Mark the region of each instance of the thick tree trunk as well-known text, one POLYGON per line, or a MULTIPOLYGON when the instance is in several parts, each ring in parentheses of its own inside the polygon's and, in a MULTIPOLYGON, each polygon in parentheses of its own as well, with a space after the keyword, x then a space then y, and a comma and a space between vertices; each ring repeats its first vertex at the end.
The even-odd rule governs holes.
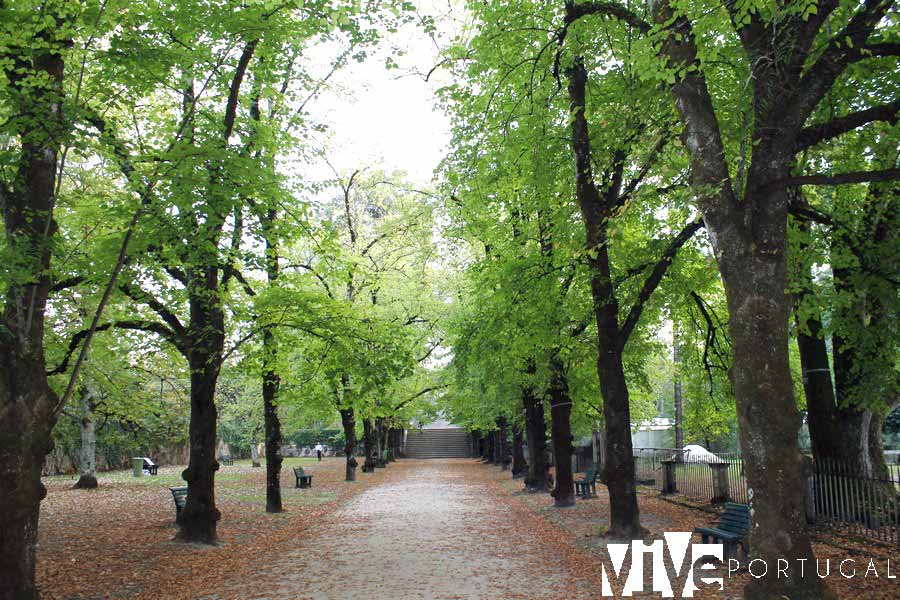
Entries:
POLYGON ((574 480, 571 466, 574 450, 570 419, 572 403, 569 391, 567 377, 563 365, 558 356, 554 355, 551 359, 551 378, 549 394, 551 409, 551 432, 556 470, 555 486, 551 494, 555 498, 554 506, 559 507, 575 506, 574 480))
POLYGON ((523 446, 524 446, 522 428, 518 423, 514 423, 512 427, 513 437, 512 472, 513 478, 522 478, 527 474, 528 468, 525 457, 523 446))
POLYGON ((215 456, 217 411, 215 403, 215 393, 224 347, 224 318, 218 292, 217 269, 206 267, 193 272, 194 282, 202 275, 205 285, 191 294, 190 305, 192 337, 189 350, 189 362, 191 377, 190 456, 188 467, 182 473, 182 478, 189 484, 187 502, 178 519, 180 529, 178 537, 184 541, 211 544, 216 542, 216 527, 221 515, 215 504, 214 478, 219 466, 215 456))
POLYGON ((346 458, 345 481, 356 481, 356 470, 358 463, 355 458, 355 452, 356 436, 354 408, 348 408, 340 409, 341 420, 345 438, 344 452, 346 458))
MULTIPOLYGON (((283 508, 280 479, 283 460, 282 453, 282 441, 281 425, 276 402, 280 385, 280 377, 274 369, 269 367, 266 360, 263 371, 263 394, 265 437, 266 469, 266 513, 281 513, 283 508)), ((267 357, 274 356, 274 339, 270 339, 268 343, 267 357)), ((263 332, 265 347, 267 337, 275 334, 268 329, 263 332)))
MULTIPOLYGON (((46 491, 40 479, 43 462, 52 445, 50 434, 58 415, 58 398, 48 385, 43 342, 45 312, 50 286, 51 240, 58 230, 52 214, 56 181, 59 141, 66 125, 62 111, 64 66, 62 57, 52 49, 61 43, 51 30, 46 37, 42 36, 32 49, 25 48, 26 58, 7 61, 6 84, 16 91, 8 95, 13 103, 9 109, 23 129, 17 132, 21 143, 19 164, 11 185, 0 179, 0 193, 6 237, 4 251, 7 269, 13 268, 15 275, 3 293, 3 334, 0 338, 0 490, 0 596, 0 600, 14 600, 39 597, 34 579, 39 507, 46 491)), ((13 140, 7 151, 14 153, 17 143, 13 140)))
POLYGON ((375 471, 377 459, 376 457, 377 447, 377 442, 374 422, 372 418, 363 418, 364 434, 364 446, 365 456, 362 471, 366 473, 371 473, 375 471))
MULTIPOLYGON (((729 309, 733 356, 732 378, 736 397, 741 446, 753 520, 749 535, 750 546, 755 556, 772 565, 783 559, 794 565, 799 560, 815 561, 806 525, 803 487, 796 484, 802 480, 801 463, 797 436, 800 420, 794 397, 788 355, 788 321, 790 305, 785 293, 787 283, 784 250, 785 231, 783 226, 775 248, 764 248, 754 251, 744 248, 744 239, 736 239, 727 231, 719 234, 719 243, 728 247, 728 252, 718 252, 729 309)), ((767 600, 778 597, 797 599, 834 598, 820 579, 809 573, 803 578, 794 573, 790 578, 768 577, 752 580, 745 589, 745 596, 752 600, 767 600)))
POLYGON ((79 478, 73 487, 77 489, 94 489, 98 487, 96 475, 96 429, 94 415, 94 392, 86 385, 81 388, 80 398, 79 417, 78 421, 80 429, 81 445, 79 452, 79 478))
MULTIPOLYGON (((635 472, 631 434, 629 395, 623 367, 621 353, 613 350, 601 350, 598 365, 605 424, 604 477, 610 496, 610 524, 608 536, 618 539, 640 539, 644 533, 640 523, 635 481, 635 472)), ((601 334, 601 349, 608 348, 609 341, 601 334)))
POLYGON ((546 425, 542 401, 535 395, 530 388, 523 391, 522 399, 525 412, 526 437, 528 449, 528 472, 524 483, 526 490, 534 492, 545 492, 549 490, 548 473, 546 458, 546 425))

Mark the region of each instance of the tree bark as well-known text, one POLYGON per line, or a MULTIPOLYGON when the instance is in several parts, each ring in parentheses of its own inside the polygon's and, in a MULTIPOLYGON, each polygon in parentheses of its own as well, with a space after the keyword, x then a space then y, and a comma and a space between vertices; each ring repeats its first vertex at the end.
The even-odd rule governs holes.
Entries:
POLYGON ((94 414, 94 393, 88 385, 84 385, 81 390, 79 402, 79 423, 81 442, 79 453, 79 478, 72 488, 79 489, 94 489, 98 487, 96 475, 96 428, 94 414))
POLYGON ((48 385, 43 342, 45 310, 50 289, 51 238, 58 232, 53 212, 59 145, 67 125, 62 111, 64 64, 59 48, 60 42, 49 32, 42 32, 35 49, 27 49, 28 58, 5 65, 7 84, 13 88, 11 114, 16 114, 17 132, 21 145, 17 172, 11 185, 0 180, 0 194, 6 238, 5 254, 15 275, 4 291, 3 320, 4 330, 0 340, 0 484, 4 492, 0 495, 0 600, 14 600, 39 597, 34 578, 39 506, 46 493, 40 478, 45 455, 52 449, 51 431, 58 416, 58 398, 48 385))
MULTIPOLYGON (((280 419, 276 402, 280 385, 280 375, 265 361, 263 371, 263 394, 265 437, 266 467, 266 513, 279 513, 283 511, 283 506, 280 482, 281 471, 283 462, 282 449, 283 442, 280 419)), ((275 351, 273 347, 275 343, 275 339, 269 339, 266 357, 271 357, 275 351)), ((263 334, 265 348, 267 336, 274 336, 274 332, 267 330, 263 334)))
POLYGON ((382 468, 386 467, 385 453, 387 444, 386 436, 387 430, 385 426, 383 417, 377 417, 375 420, 375 435, 377 443, 376 450, 376 459, 375 466, 378 468, 382 468))
POLYGON ((261 466, 260 457, 256 440, 251 440, 250 448, 251 460, 251 466, 254 468, 260 468, 261 466))
POLYGON ((224 315, 219 294, 218 269, 211 265, 193 270, 189 289, 190 317, 189 365, 191 370, 190 458, 188 467, 181 473, 188 486, 187 502, 178 519, 180 530, 178 536, 183 541, 213 544, 217 541, 216 528, 221 515, 215 504, 214 479, 219 466, 215 456, 217 411, 215 403, 215 392, 224 350, 224 315))
POLYGON ((493 464, 495 461, 495 437, 493 431, 488 431, 485 436, 484 453, 484 462, 488 464, 493 464))
POLYGON ((397 428, 392 426, 387 429, 386 439, 387 443, 387 462, 396 462, 396 457, 398 444, 397 441, 397 428))
POLYGON ((497 434, 499 441, 498 447, 499 451, 499 460, 502 470, 508 470, 512 461, 511 453, 508 434, 508 422, 505 416, 497 417, 497 423, 498 427, 497 434))
POLYGON ((351 407, 340 409, 341 418, 345 439, 344 453, 346 458, 345 477, 345 481, 356 481, 356 470, 358 463, 355 458, 355 451, 356 437, 354 409, 351 407))
POLYGON ((546 425, 542 401, 534 393, 530 388, 522 391, 522 400, 525 413, 526 437, 528 449, 528 472, 524 483, 526 490, 534 492, 549 492, 548 473, 546 458, 546 425))
POLYGON ((575 505, 574 481, 572 469, 572 458, 574 450, 570 419, 572 403, 569 393, 568 382, 564 366, 555 352, 550 361, 551 377, 549 394, 551 409, 551 436, 553 444, 556 471, 555 486, 551 494, 555 500, 553 504, 557 507, 567 507, 575 505))
MULTIPOLYGON (((808 315, 805 323, 801 323, 798 311, 794 311, 798 326, 797 342, 801 363, 804 390, 807 406, 807 420, 814 459, 836 463, 850 472, 859 473, 866 477, 879 477, 887 472, 878 422, 883 422, 883 416, 867 409, 861 409, 852 401, 858 376, 865 376, 866 362, 860 361, 855 347, 847 347, 840 333, 833 336, 835 375, 839 388, 837 392, 832 381, 828 352, 820 314, 814 299, 808 298, 814 288, 808 268, 804 268, 797 301, 798 308, 803 307, 802 313, 808 315), (847 404, 839 407, 838 398, 847 398, 847 404)), ((841 287, 841 277, 846 275, 839 269, 834 269, 836 284, 841 287)), ((840 310, 832 318, 837 321, 843 316, 840 310)), ((873 373, 871 378, 877 378, 879 374, 873 373)))
POLYGON ((372 418, 363 418, 364 434, 364 446, 365 456, 362 471, 365 473, 373 473, 376 467, 376 461, 377 443, 374 423, 372 418))
MULTIPOLYGON (((262 391, 264 415, 266 465, 266 513, 282 513, 283 507, 280 480, 283 459, 282 452, 283 440, 277 402, 281 380, 276 368, 278 356, 278 342, 275 332, 268 328, 263 331, 262 391)), ((276 285, 280 275, 278 241, 273 227, 278 217, 277 210, 269 208, 261 220, 266 246, 266 270, 268 286, 272 287, 276 285)))
POLYGON ((521 425, 517 423, 512 424, 513 440, 512 469, 512 478, 521 478, 526 476, 528 469, 523 448, 523 434, 521 425))

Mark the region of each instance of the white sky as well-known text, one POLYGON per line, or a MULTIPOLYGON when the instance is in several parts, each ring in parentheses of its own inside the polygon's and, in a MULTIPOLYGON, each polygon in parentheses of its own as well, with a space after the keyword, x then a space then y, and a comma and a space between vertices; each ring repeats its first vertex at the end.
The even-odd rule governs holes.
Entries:
MULTIPOLYGON (((419 26, 412 23, 385 37, 376 51, 363 63, 352 62, 332 77, 329 88, 308 105, 307 110, 313 119, 328 125, 327 153, 330 161, 340 172, 365 167, 405 171, 413 184, 424 185, 431 181, 433 172, 444 155, 450 136, 449 118, 436 107, 435 91, 447 80, 438 72, 426 82, 423 76, 439 61, 437 43, 419 26), (401 68, 389 70, 384 65, 389 55, 401 68), (402 49, 406 54, 400 57, 394 52, 395 47, 402 49)), ((447 16, 447 0, 417 1, 420 13, 436 16, 442 43, 456 26, 447 16)), ((321 67, 326 70, 326 61, 335 55, 334 48, 322 58, 321 67)), ((321 178, 329 178, 333 174, 321 164, 321 178)))

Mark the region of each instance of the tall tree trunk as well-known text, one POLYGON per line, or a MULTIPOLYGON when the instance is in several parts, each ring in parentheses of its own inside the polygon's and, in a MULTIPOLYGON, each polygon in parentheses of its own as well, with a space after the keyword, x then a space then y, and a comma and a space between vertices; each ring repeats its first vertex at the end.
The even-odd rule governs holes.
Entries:
MULTIPOLYGON (((43 31, 39 37, 24 33, 23 44, 36 39, 35 47, 23 49, 26 55, 3 66, 6 84, 16 91, 8 95, 13 103, 9 109, 22 129, 16 131, 21 142, 19 164, 11 185, 0 180, 0 196, 6 237, 4 254, 15 275, 4 290, 3 333, 0 337, 0 485, 4 491, 0 495, 0 600, 14 600, 39 597, 34 578, 39 506, 46 493, 40 478, 45 456, 52 448, 51 431, 58 416, 58 398, 47 383, 44 347, 44 319, 50 287, 51 238, 58 232, 53 212, 59 146, 66 124, 62 111, 64 63, 58 49, 62 44, 53 31, 43 31)), ((57 16, 50 13, 51 24, 57 16)), ((13 142, 8 151, 15 152, 13 142)))
POLYGON ((481 443, 480 432, 477 430, 473 430, 469 432, 469 438, 470 450, 469 457, 472 458, 481 456, 480 447, 481 443))
POLYGON ((620 150, 614 163, 603 177, 611 182, 604 191, 597 188, 592 171, 590 137, 585 115, 587 72, 580 58, 567 72, 572 132, 571 144, 575 161, 576 194, 585 228, 590 284, 598 335, 598 373, 604 413, 606 444, 604 478, 610 494, 610 522, 608 534, 610 538, 638 539, 644 536, 639 519, 632 448, 629 398, 622 362, 622 354, 628 333, 620 334, 619 307, 610 267, 608 231, 611 216, 620 204, 619 190, 627 153, 620 150))
POLYGON ((551 436, 553 444, 556 470, 555 486, 551 494, 555 498, 554 506, 559 507, 575 506, 574 480, 572 470, 572 458, 574 450, 570 419, 572 404, 569 392, 567 376, 563 364, 555 352, 550 361, 551 371, 551 378, 549 394, 551 407, 551 436))
POLYGON ((363 419, 364 433, 364 445, 365 457, 362 469, 364 473, 369 473, 374 472, 376 465, 376 461, 377 443, 374 423, 372 418, 368 417, 363 419))
POLYGON ((385 453, 387 444, 386 441, 386 429, 383 417, 377 417, 375 420, 375 435, 377 444, 376 449, 376 462, 375 464, 377 468, 382 468, 386 467, 385 453))
POLYGON ((499 422, 498 425, 498 429, 496 429, 492 432, 494 456, 493 457, 493 463, 502 467, 503 465, 503 439, 502 432, 499 427, 499 422))
POLYGON ((494 461, 495 452, 494 451, 494 445, 495 437, 492 431, 488 431, 485 436, 484 451, 484 456, 483 460, 488 464, 492 464, 494 461))
MULTIPOLYGON (((790 305, 785 295, 787 284, 783 248, 778 252, 739 250, 733 237, 727 233, 720 237, 720 244, 735 245, 720 258, 729 309, 734 366, 731 371, 737 402, 741 446, 754 524, 750 531, 750 546, 756 556, 772 564, 781 558, 794 565, 799 559, 815 560, 806 527, 804 500, 801 485, 801 463, 797 436, 800 420, 794 397, 788 358, 788 321, 790 305)), ((828 597, 817 577, 777 580, 773 577, 752 581, 744 591, 749 599, 766 599, 783 596, 791 599, 828 597)))
POLYGON ((505 416, 497 417, 497 422, 498 428, 497 432, 498 438, 499 460, 502 470, 508 470, 512 460, 509 442, 508 429, 508 422, 505 416))
POLYGON ((397 428, 392 426, 387 428, 386 440, 387 442, 387 462, 395 462, 397 453, 397 428))
POLYGON ((522 426, 516 422, 512 425, 513 439, 512 470, 512 478, 522 478, 527 474, 528 468, 525 458, 523 446, 523 437, 522 426))
POLYGON ((546 457, 546 425, 542 401, 535 395, 532 389, 528 388, 522 391, 522 400, 525 413, 526 436, 528 451, 528 472, 524 483, 526 490, 534 492, 545 492, 549 490, 549 485, 547 476, 548 472, 546 457))
POLYGON ((252 468, 260 468, 261 466, 260 457, 256 440, 251 440, 250 446, 251 464, 252 468))
MULTIPOLYGON (((263 372, 263 394, 265 437, 266 467, 266 513, 281 513, 283 508, 280 480, 283 459, 282 452, 283 439, 276 401, 280 386, 280 377, 274 368, 267 366, 271 363, 265 362, 263 372)), ((274 332, 267 329, 263 334, 263 343, 266 347, 266 336, 274 336, 274 332)), ((269 340, 267 356, 271 356, 269 352, 274 353, 274 340, 269 340)))
POLYGON ((203 267, 194 271, 192 279, 199 289, 190 290, 190 324, 191 336, 188 361, 191 371, 190 459, 188 467, 181 473, 188 486, 187 503, 177 519, 180 529, 178 537, 184 541, 211 544, 217 542, 216 527, 221 515, 215 504, 214 479, 219 466, 215 456, 217 411, 215 403, 215 391, 224 349, 224 316, 218 291, 217 268, 203 267))
MULTIPOLYGON (((680 342, 677 323, 673 319, 673 367, 674 365, 673 382, 674 417, 675 425, 675 447, 682 450, 684 446, 683 405, 681 369, 682 367, 680 342)), ((680 452, 675 455, 679 459, 683 456, 680 452)))
MULTIPOLYGON (((277 402, 281 380, 276 368, 278 360, 278 342, 275 332, 268 328, 263 331, 263 340, 262 391, 264 414, 266 466, 266 513, 281 513, 283 509, 280 481, 283 459, 282 452, 283 440, 277 402)), ((268 285, 273 288, 277 283, 280 273, 278 242, 273 226, 279 216, 275 209, 268 209, 262 221, 266 247, 266 270, 268 285)))
POLYGON ((358 463, 355 458, 355 451, 356 437, 354 409, 351 407, 340 409, 341 420, 345 438, 344 452, 346 457, 345 476, 345 481, 356 481, 356 470, 358 463))
MULTIPOLYGON (((888 472, 883 453, 880 430, 872 432, 872 423, 882 421, 883 417, 866 409, 860 409, 852 404, 838 407, 838 398, 852 396, 856 381, 854 374, 861 370, 854 364, 858 357, 854 348, 847 348, 841 335, 833 335, 834 365, 838 387, 837 393, 832 381, 828 353, 820 315, 813 299, 807 297, 814 288, 809 271, 805 269, 798 299, 798 307, 803 304, 802 314, 808 315, 804 324, 799 321, 799 311, 794 311, 798 325, 797 343, 801 362, 804 392, 807 405, 807 418, 813 455, 816 459, 835 462, 867 477, 888 472)), ((842 274, 838 268, 835 272, 836 279, 842 274)))
POLYGON ((73 487, 77 489, 94 489, 98 487, 96 475, 96 429, 94 413, 94 402, 95 394, 89 385, 83 385, 81 391, 79 401, 79 415, 78 419, 80 432, 81 444, 79 451, 79 478, 73 487))

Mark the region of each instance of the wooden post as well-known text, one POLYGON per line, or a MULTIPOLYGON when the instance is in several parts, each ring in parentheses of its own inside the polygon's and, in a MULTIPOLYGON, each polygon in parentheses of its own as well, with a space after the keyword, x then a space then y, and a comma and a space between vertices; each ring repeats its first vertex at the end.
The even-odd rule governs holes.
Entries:
POLYGON ((718 463, 710 463, 707 465, 711 468, 713 475, 713 497, 711 501, 714 504, 719 504, 731 501, 728 471, 730 463, 726 462, 720 462, 718 463))
POLYGON ((663 474, 664 478, 662 492, 664 494, 673 494, 677 492, 676 477, 676 461, 672 460, 663 460, 661 463, 663 467, 663 474))

